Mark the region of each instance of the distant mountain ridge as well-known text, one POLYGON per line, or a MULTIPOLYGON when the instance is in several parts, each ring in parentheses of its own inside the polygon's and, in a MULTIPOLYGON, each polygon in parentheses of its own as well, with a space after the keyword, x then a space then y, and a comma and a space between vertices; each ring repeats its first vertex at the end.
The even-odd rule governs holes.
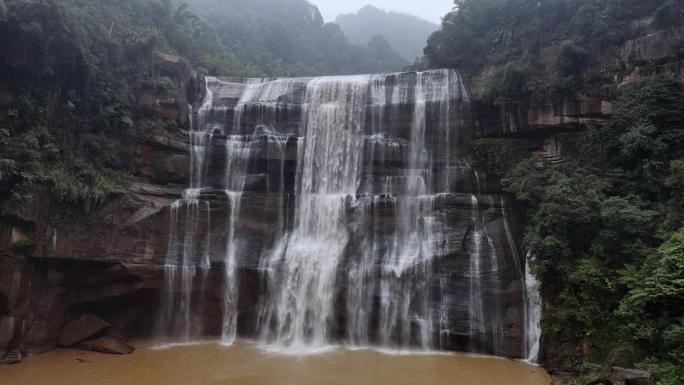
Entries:
POLYGON ((367 4, 356 13, 344 14, 338 16, 335 21, 353 44, 366 45, 374 36, 381 35, 389 42, 393 50, 397 52, 405 59, 410 61, 423 56, 423 49, 426 45, 428 37, 440 27, 436 24, 413 15, 380 9, 367 4))
POLYGON ((190 5, 190 10, 207 23, 223 45, 247 68, 252 70, 243 75, 254 76, 301 76, 334 75, 401 71, 408 63, 398 52, 393 51, 390 44, 381 39, 367 40, 360 44, 352 44, 336 23, 325 23, 317 7, 306 0, 183 0, 190 5))

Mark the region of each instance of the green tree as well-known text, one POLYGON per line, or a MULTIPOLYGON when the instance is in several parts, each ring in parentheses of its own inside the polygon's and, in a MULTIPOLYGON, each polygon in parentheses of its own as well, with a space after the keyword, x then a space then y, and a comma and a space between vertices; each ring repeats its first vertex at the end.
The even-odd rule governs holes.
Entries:
POLYGON ((187 3, 182 3, 177 6, 174 6, 174 0, 157 0, 152 3, 157 19, 157 24, 159 28, 166 31, 178 27, 190 27, 197 23, 200 20, 193 13, 188 10, 189 6, 187 3))
POLYGON ((676 364, 684 365, 684 303, 682 299, 684 295, 684 227, 673 234, 648 258, 640 269, 628 268, 623 271, 622 281, 630 290, 621 303, 618 314, 626 319, 623 329, 624 336, 635 343, 645 354, 667 359, 676 364))
POLYGON ((588 63, 589 57, 589 52, 572 41, 570 40, 565 40, 559 47, 557 55, 557 66, 558 70, 562 76, 578 76, 588 63))
POLYGON ((193 42, 193 37, 201 27, 201 23, 198 17, 189 11, 189 5, 186 3, 182 3, 175 7, 173 0, 157 0, 151 4, 157 19, 157 25, 163 31, 169 42, 176 50, 183 54, 192 55, 193 42))
POLYGON ((7 7, 4 1, 5 0, 0 0, 0 22, 2 19, 3 21, 6 16, 7 12, 7 7))

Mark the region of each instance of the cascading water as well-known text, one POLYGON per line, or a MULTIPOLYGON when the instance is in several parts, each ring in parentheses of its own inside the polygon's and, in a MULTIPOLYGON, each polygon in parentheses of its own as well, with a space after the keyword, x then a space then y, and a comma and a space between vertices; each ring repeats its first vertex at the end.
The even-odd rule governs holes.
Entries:
POLYGON ((336 275, 349 237, 346 227, 346 202, 356 194, 361 154, 361 132, 367 80, 360 76, 344 81, 332 78, 313 79, 307 86, 306 97, 303 154, 298 170, 298 209, 294 228, 286 241, 287 245, 273 254, 268 267, 273 273, 270 279, 277 283, 270 306, 268 320, 274 325, 265 329, 265 338, 296 348, 303 347, 320 347, 329 343, 333 311, 333 305, 336 275))
POLYGON ((204 104, 198 113, 200 119, 199 130, 194 123, 192 106, 189 109, 190 113, 189 117, 190 127, 189 133, 191 154, 190 163, 190 187, 182 192, 182 198, 170 205, 170 218, 169 241, 164 269, 165 280, 167 284, 166 290, 162 293, 161 306, 155 328, 155 336, 171 336, 182 343, 187 343, 201 335, 202 331, 193 327, 193 296, 197 285, 203 293, 208 270, 210 266, 209 247, 211 243, 211 232, 209 228, 211 211, 210 203, 199 199, 202 190, 206 150, 211 128, 205 128, 204 121, 207 108, 211 103, 212 95, 208 93, 204 104), (200 239, 202 222, 207 226, 204 230, 204 239, 200 239))
MULTIPOLYGON (((523 358, 530 363, 537 363, 540 349, 541 327, 541 307, 540 286, 538 280, 531 270, 530 263, 533 257, 528 252, 525 259, 524 272, 519 270, 518 273, 521 278, 524 289, 524 327, 523 358)), ((505 207, 505 201, 502 197, 500 203, 506 238, 508 244, 516 262, 516 267, 520 266, 518 251, 510 227, 505 207)))
POLYGON ((223 344, 231 344, 239 333, 254 336, 283 352, 316 352, 338 342, 353 346, 377 345, 389 348, 460 349, 523 357, 529 355, 517 346, 529 346, 503 324, 530 322, 524 294, 511 291, 516 300, 502 301, 507 282, 525 279, 521 262, 507 251, 508 222, 498 228, 494 197, 481 195, 479 182, 466 157, 469 96, 457 71, 441 70, 418 73, 282 79, 207 78, 207 94, 198 114, 198 125, 190 131, 190 187, 173 207, 166 277, 168 286, 157 323, 158 333, 191 339, 199 334, 219 334, 223 344), (205 287, 207 270, 220 270, 221 300, 212 302, 216 291, 205 287), (211 318, 198 323, 197 314, 212 314, 211 307, 221 307, 220 331, 211 318), (183 325, 182 333, 171 331, 183 325))
POLYGON ((540 349, 541 325, 541 309, 540 286, 536 276, 532 273, 530 265, 531 255, 528 253, 526 260, 525 271, 525 286, 526 302, 525 325, 525 359, 529 362, 536 363, 538 360, 540 349))
POLYGON ((472 213, 472 250, 469 257, 469 282, 470 288, 469 292, 470 302, 470 307, 469 326, 471 334, 478 333, 484 333, 485 329, 484 320, 484 305, 482 297, 482 284, 481 280, 482 272, 481 272, 483 236, 479 224, 479 203, 476 195, 471 195, 472 213))

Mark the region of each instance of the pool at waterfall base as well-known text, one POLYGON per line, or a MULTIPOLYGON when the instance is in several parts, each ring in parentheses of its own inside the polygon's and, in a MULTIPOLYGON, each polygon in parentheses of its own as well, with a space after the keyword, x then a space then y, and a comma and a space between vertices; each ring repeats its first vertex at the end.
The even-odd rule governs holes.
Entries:
POLYGON ((337 347, 323 353, 300 355, 282 354, 270 346, 263 346, 239 339, 235 345, 227 346, 212 342, 170 346, 159 348, 150 341, 136 341, 136 352, 130 355, 116 356, 70 349, 59 349, 29 358, 19 365, 0 366, 0 382, 4 385, 83 385, 87 384, 110 385, 216 385, 220 384, 249 385, 423 385, 550 385, 550 378, 543 368, 516 360, 459 353, 419 353, 407 351, 386 351, 337 347))

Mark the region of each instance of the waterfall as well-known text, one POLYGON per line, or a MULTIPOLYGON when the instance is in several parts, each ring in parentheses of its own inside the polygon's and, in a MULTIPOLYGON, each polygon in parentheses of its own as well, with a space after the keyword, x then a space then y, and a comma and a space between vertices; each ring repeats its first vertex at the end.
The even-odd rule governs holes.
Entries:
POLYGON ((538 281, 532 272, 530 266, 531 255, 528 253, 526 260, 525 271, 525 287, 526 301, 525 324, 525 358, 528 362, 537 363, 540 349, 541 325, 541 301, 538 281))
POLYGON ((269 266, 276 273, 273 279, 279 283, 272 294, 275 298, 269 319, 275 325, 272 330, 267 330, 266 339, 296 349, 303 347, 316 348, 325 346, 330 340, 335 284, 339 264, 342 259, 349 236, 346 226, 346 205, 348 199, 353 199, 357 190, 361 153, 361 131, 367 85, 367 80, 362 77, 352 77, 347 79, 327 78, 314 79, 307 85, 305 98, 303 158, 298 169, 298 209, 294 227, 281 254, 273 254, 269 266))
POLYGON ((538 359, 540 349, 541 327, 541 307, 540 286, 536 276, 532 273, 530 264, 532 257, 528 251, 525 260, 524 271, 522 270, 517 248, 509 225, 508 218, 505 208, 505 201, 502 197, 500 201, 502 215, 506 237, 510 250, 514 257, 518 273, 524 289, 524 324, 523 357, 527 362, 536 363, 538 359))
MULTIPOLYGON (((428 72, 285 79, 206 78, 206 97, 197 112, 197 124, 190 131, 190 182, 181 199, 172 205, 166 268, 166 283, 157 323, 157 334, 193 340, 204 333, 220 335, 222 344, 231 345, 239 334, 246 333, 284 353, 318 352, 336 343, 357 347, 378 346, 394 349, 458 349, 518 356, 506 346, 517 346, 505 332, 502 317, 511 306, 500 299, 510 264, 501 251, 511 243, 490 230, 496 214, 494 197, 481 194, 477 172, 471 168, 461 144, 467 143, 469 96, 457 71, 437 70, 428 72), (220 307, 220 331, 215 328, 215 308, 220 307)), ((533 322, 534 314, 527 312, 519 324, 533 322)))
MULTIPOLYGON (((172 336, 186 344, 201 335, 202 330, 193 327, 193 296, 196 284, 203 291, 210 263, 209 247, 211 243, 210 218, 211 208, 209 202, 200 201, 201 188, 203 180, 206 151, 206 145, 211 134, 210 129, 204 129, 204 125, 195 126, 193 108, 189 106, 190 168, 190 187, 184 190, 181 198, 170 205, 170 219, 169 240, 164 271, 166 287, 162 294, 161 302, 162 306, 158 314, 154 334, 159 337, 172 336), (206 223, 204 243, 199 240, 202 222, 206 223)), ((209 91, 202 107, 198 112, 199 118, 203 120, 213 97, 209 91)))
POLYGON ((469 258, 469 281, 470 291, 469 289, 470 305, 469 326, 471 335, 476 333, 483 334, 485 331, 484 305, 482 296, 481 269, 482 258, 481 253, 483 235, 478 223, 479 211, 479 203, 476 195, 471 195, 472 213, 472 249, 469 258))
POLYGON ((225 191, 229 198, 230 210, 228 232, 229 232, 224 262, 225 277, 224 306, 222 334, 222 344, 229 345, 233 343, 237 334, 237 302, 238 298, 237 277, 237 248, 235 236, 237 221, 239 215, 241 194, 229 191, 225 191))

